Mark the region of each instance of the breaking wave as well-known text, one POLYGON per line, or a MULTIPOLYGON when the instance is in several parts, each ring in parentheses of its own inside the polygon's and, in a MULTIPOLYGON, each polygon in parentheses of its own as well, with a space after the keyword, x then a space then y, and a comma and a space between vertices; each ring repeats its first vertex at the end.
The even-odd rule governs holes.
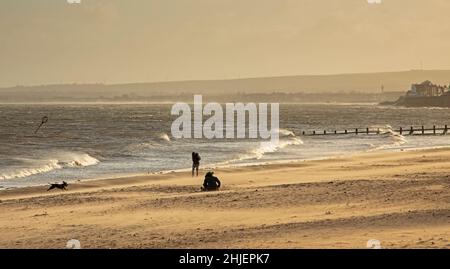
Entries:
POLYGON ((170 142, 171 140, 168 134, 164 133, 161 133, 159 137, 161 139, 165 141, 170 142))
POLYGON ((0 180, 7 180, 17 178, 22 178, 38 174, 50 172, 54 170, 66 168, 82 167, 94 165, 98 164, 101 161, 85 153, 62 153, 58 154, 57 158, 53 159, 42 160, 35 162, 28 160, 26 161, 30 167, 28 168, 20 168, 14 171, 4 172, 0 174, 0 180))
POLYGON ((408 142, 407 138, 406 137, 395 131, 394 131, 390 125, 386 125, 384 126, 373 126, 373 128, 379 128, 380 132, 380 135, 384 136, 385 138, 389 139, 390 143, 389 144, 385 144, 378 146, 377 146, 372 150, 378 150, 391 148, 396 147, 398 147, 408 142))
POLYGON ((278 134, 279 132, 280 137, 296 137, 295 133, 294 135, 294 132, 291 131, 286 129, 279 129, 278 134))
POLYGON ((254 159, 258 160, 263 158, 266 153, 272 153, 289 146, 298 145, 302 145, 304 142, 291 131, 286 129, 280 129, 279 132, 280 139, 277 141, 262 141, 257 148, 251 150, 246 154, 240 156, 234 161, 240 161, 254 159))
POLYGON ((399 133, 394 131, 390 125, 385 125, 387 126, 380 127, 380 130, 381 134, 386 136, 391 139, 394 143, 394 145, 399 146, 408 142, 406 138, 402 135, 399 133))
POLYGON ((124 154, 126 156, 140 155, 145 154, 150 151, 159 150, 161 146, 169 144, 166 142, 172 142, 172 141, 170 137, 167 133, 159 133, 147 141, 145 142, 129 144, 118 152, 120 152, 120 154, 124 154))
POLYGON ((291 145, 299 145, 304 144, 302 140, 296 137, 293 138, 288 140, 287 140, 275 142, 269 141, 265 142, 261 142, 259 147, 251 151, 251 154, 246 156, 248 160, 249 159, 261 159, 267 153, 272 153, 291 145))

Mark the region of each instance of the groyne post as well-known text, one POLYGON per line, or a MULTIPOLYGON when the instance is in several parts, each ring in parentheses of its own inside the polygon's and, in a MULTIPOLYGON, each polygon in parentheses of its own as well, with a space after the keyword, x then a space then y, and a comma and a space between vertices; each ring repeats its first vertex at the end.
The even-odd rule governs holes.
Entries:
MULTIPOLYGON (((364 128, 346 129, 344 131, 334 130, 322 130, 302 131, 302 134, 306 136, 311 135, 315 136, 316 135, 344 135, 350 134, 360 135, 368 134, 366 135, 375 134, 379 135, 382 132, 378 126, 376 129, 372 129, 369 127, 364 128)), ((448 125, 441 127, 435 125, 427 128, 423 125, 419 127, 409 126, 409 135, 435 135, 442 131, 442 135, 448 134, 448 125)), ((407 133, 408 128, 399 127, 396 131, 395 129, 394 132, 399 132, 400 135, 408 134, 407 133)))

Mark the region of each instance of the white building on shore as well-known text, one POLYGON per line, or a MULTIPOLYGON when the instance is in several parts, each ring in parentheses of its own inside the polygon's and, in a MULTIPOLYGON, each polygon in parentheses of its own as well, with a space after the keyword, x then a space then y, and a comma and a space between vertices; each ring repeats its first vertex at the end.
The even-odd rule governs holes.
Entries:
POLYGON ((424 96, 428 97, 437 96, 441 96, 447 93, 449 89, 447 86, 436 85, 432 83, 433 82, 427 80, 419 84, 412 84, 411 88, 407 93, 408 96, 424 96))

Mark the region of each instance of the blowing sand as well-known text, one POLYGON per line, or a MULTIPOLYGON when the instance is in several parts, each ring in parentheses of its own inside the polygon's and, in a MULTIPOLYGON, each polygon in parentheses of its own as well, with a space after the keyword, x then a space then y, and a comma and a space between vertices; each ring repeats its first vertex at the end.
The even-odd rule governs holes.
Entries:
POLYGON ((346 157, 284 164, 236 168, 217 169, 216 174, 224 184, 220 192, 199 192, 203 177, 193 178, 187 173, 174 173, 82 182, 69 185, 69 190, 46 192, 47 186, 6 190, 0 191, 0 248, 65 248, 68 239, 80 240, 82 248, 366 248, 367 240, 378 239, 383 248, 450 248, 450 149, 434 149, 421 151, 368 153, 346 157))

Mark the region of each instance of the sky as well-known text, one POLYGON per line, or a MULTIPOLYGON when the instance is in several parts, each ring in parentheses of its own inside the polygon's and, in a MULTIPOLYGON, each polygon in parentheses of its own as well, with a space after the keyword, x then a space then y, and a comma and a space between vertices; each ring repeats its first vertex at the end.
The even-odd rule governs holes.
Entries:
POLYGON ((188 80, 197 80, 315 74, 358 73, 420 69, 450 69, 450 0, 382 0, 380 4, 370 4, 370 0, 83 0, 78 4, 70 4, 65 0, 0 0, 0 87, 68 83, 119 83, 188 80))

